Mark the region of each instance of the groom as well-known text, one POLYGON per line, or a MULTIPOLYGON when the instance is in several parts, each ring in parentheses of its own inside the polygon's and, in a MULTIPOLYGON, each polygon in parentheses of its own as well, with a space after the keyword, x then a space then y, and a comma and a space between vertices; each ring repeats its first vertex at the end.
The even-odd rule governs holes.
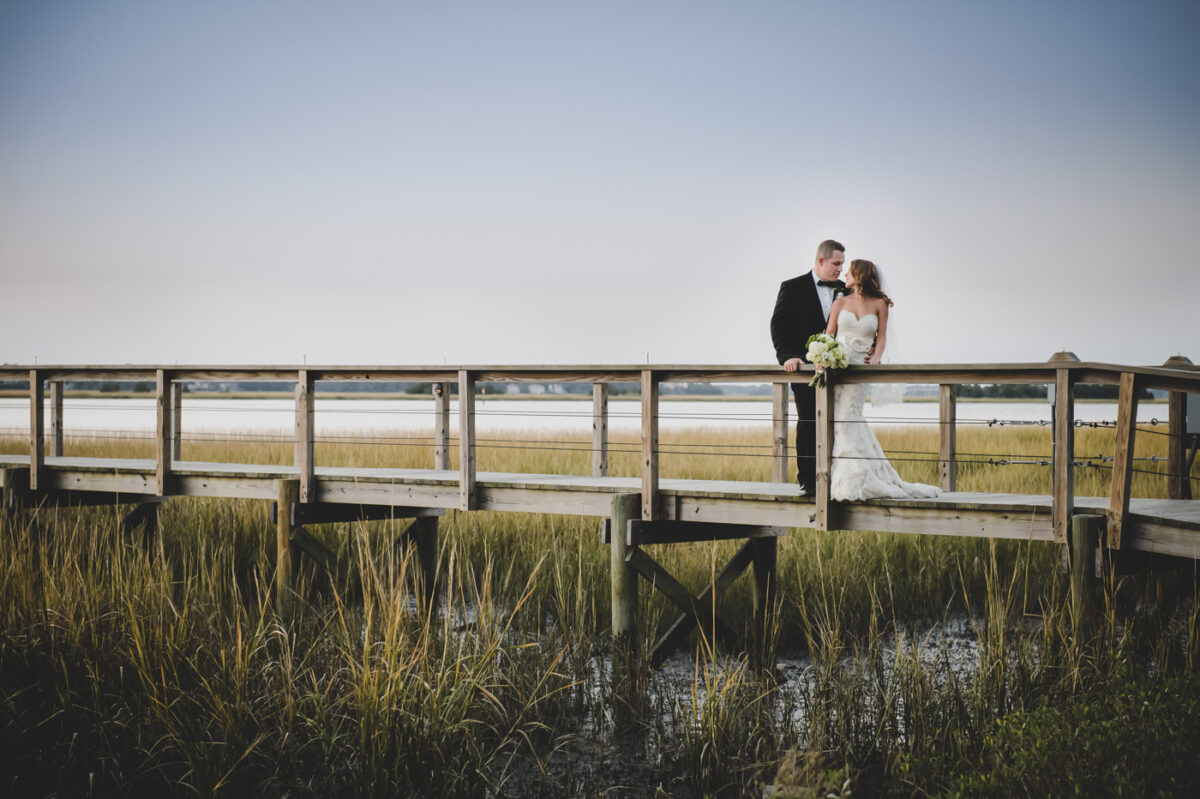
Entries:
MULTIPOLYGON (((830 309, 835 298, 844 292, 845 284, 838 279, 845 261, 845 247, 837 241, 825 240, 818 246, 813 271, 781 283, 770 325, 771 334, 778 361, 787 372, 796 372, 804 360, 809 336, 826 330, 830 309)), ((816 437, 815 414, 815 390, 802 382, 792 384, 797 414, 796 450, 798 479, 802 495, 812 495, 815 490, 815 451, 816 437)))

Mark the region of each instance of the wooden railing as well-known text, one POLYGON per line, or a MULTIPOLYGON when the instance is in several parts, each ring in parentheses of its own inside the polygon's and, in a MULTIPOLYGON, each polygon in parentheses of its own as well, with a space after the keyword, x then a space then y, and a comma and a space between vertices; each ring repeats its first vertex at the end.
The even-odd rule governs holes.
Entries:
MULTIPOLYGON (((173 464, 181 458, 182 383, 190 381, 237 380, 290 381, 295 383, 295 465, 299 473, 300 503, 315 497, 315 382, 322 380, 417 381, 433 383, 435 403, 433 469, 450 470, 450 386, 456 383, 459 402, 458 457, 459 508, 466 510, 477 508, 475 387, 477 382, 592 382, 593 475, 604 477, 608 471, 608 386, 615 382, 637 382, 641 388, 641 518, 649 522, 661 518, 658 433, 660 385, 671 382, 772 383, 772 482, 787 481, 789 384, 810 380, 811 366, 790 375, 773 366, 632 366, 298 367, 214 366, 192 367, 33 366, 0 368, 0 380, 28 380, 30 405, 30 489, 37 489, 44 478, 47 438, 51 457, 63 454, 63 382, 68 381, 154 380, 156 401, 156 489, 160 496, 170 493, 173 464), (45 427, 45 385, 49 385, 49 436, 45 427)), ((956 432, 956 387, 965 383, 1054 385, 1052 488, 1053 527, 1056 541, 1066 541, 1074 505, 1074 392, 1079 384, 1119 385, 1118 409, 1109 508, 1109 547, 1120 548, 1129 505, 1139 391, 1156 388, 1169 392, 1168 497, 1191 498, 1187 476, 1195 451, 1184 444, 1200 420, 1191 419, 1192 430, 1185 429, 1186 394, 1200 392, 1200 373, 1187 358, 1174 357, 1161 367, 1138 367, 1082 362, 1069 353, 1059 353, 1045 363, 857 366, 832 373, 828 386, 816 390, 817 459, 816 516, 818 528, 828 530, 835 520, 829 489, 833 436, 833 386, 854 383, 921 383, 939 385, 939 484, 944 491, 955 491, 957 479, 956 432)))

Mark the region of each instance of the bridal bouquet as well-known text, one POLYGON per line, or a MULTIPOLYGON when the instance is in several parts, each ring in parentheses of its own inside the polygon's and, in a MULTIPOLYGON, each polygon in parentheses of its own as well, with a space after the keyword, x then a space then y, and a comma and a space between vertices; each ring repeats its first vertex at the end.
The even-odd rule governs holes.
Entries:
MULTIPOLYGON (((848 365, 848 357, 841 343, 826 333, 818 333, 808 338, 806 360, 809 362, 827 369, 843 368, 848 365)), ((809 387, 823 386, 826 382, 826 376, 824 371, 819 371, 809 383, 809 387)))

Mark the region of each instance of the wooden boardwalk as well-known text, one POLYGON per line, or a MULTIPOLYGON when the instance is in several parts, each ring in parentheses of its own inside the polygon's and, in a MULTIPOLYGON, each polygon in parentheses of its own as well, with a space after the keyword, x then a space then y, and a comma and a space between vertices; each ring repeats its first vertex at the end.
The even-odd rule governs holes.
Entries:
POLYGON ((437 518, 449 509, 582 515, 607 518, 605 540, 612 550, 613 633, 627 639, 632 631, 639 575, 681 607, 682 615, 654 655, 657 660, 706 615, 698 609, 720 595, 741 572, 754 565, 756 607, 762 612, 771 605, 777 537, 790 528, 990 537, 1065 544, 1075 575, 1082 580, 1100 549, 1113 561, 1124 550, 1200 561, 1200 501, 1192 500, 1191 476, 1200 430, 1200 372, 1185 358, 1174 358, 1159 368, 1085 363, 1061 352, 1043 364, 857 366, 835 372, 816 396, 816 497, 800 497, 796 486, 788 482, 789 384, 809 380, 809 372, 787 374, 774 367, 619 366, 589 367, 90 367, 0 367, 0 379, 29 381, 29 454, 0 455, 0 477, 8 507, 139 503, 129 518, 153 525, 160 502, 175 496, 259 499, 277 502, 277 581, 281 601, 290 595, 291 558, 298 550, 321 559, 331 555, 303 531, 304 525, 353 519, 412 518, 426 586, 436 583, 437 518), (933 383, 939 386, 939 498, 838 503, 829 494, 834 432, 833 386, 857 382, 933 383), (659 476, 659 389, 672 382, 772 383, 772 477, 764 482, 676 479, 659 476), (965 383, 1040 383, 1054 387, 1052 493, 1039 495, 957 492, 956 386, 965 383), (576 475, 477 472, 476 382, 589 382, 592 384, 592 474, 576 475), (436 386, 431 469, 331 468, 315 463, 315 398, 320 380, 425 381, 436 386), (189 380, 292 380, 295 385, 295 456, 293 465, 280 466, 182 460, 183 392, 189 380), (63 382, 131 379, 153 383, 158 410, 153 459, 63 457, 63 382), (1111 491, 1104 497, 1076 496, 1074 489, 1074 389, 1085 382, 1119 387, 1111 491), (1138 394, 1147 387, 1169 391, 1166 499, 1131 497, 1138 394), (742 549, 704 592, 692 596, 641 548, 642 544, 746 538, 742 549), (608 387, 616 382, 641 384, 641 464, 636 478, 608 475, 608 387), (457 436, 451 436, 451 387, 458 388, 457 436))
MULTIPOLYGON (((833 528, 915 534, 975 536, 1053 542, 1052 496, 948 491, 935 499, 876 500, 835 504, 833 528)), ((815 499, 799 496, 796 484, 663 478, 660 482, 665 521, 686 521, 812 529, 818 527, 815 499)), ((640 492, 641 478, 483 472, 477 473, 478 510, 609 517, 613 496, 640 492)), ((459 473, 453 470, 317 467, 315 503, 404 507, 412 509, 455 509, 459 503, 459 473)), ((121 495, 126 503, 155 500, 157 465, 153 459, 46 457, 44 486, 50 492, 89 492, 121 495)), ((1200 559, 1200 501, 1132 498, 1129 511, 1130 549, 1200 559)), ((173 462, 177 495, 277 500, 279 480, 298 479, 298 467, 183 461, 173 462)), ((1105 513, 1110 498, 1076 496, 1075 510, 1105 513)), ((29 468, 29 456, 0 455, 0 468, 29 468)))

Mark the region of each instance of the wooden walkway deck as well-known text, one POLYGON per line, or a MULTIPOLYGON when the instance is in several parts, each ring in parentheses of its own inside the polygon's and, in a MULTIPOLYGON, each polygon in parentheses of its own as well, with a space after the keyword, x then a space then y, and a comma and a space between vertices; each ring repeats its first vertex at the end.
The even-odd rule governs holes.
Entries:
MULTIPOLYGON (((829 528, 915 534, 974 536, 1054 542, 1051 495, 947 492, 935 499, 876 500, 831 504, 829 528)), ((663 479, 659 485, 663 520, 818 529, 815 500, 799 496, 795 483, 663 479)), ((477 510, 609 517, 613 496, 640 492, 642 478, 481 472, 476 474, 477 510)), ((316 467, 313 501, 321 503, 402 507, 412 509, 452 509, 460 507, 458 470, 316 467)), ((157 462, 152 459, 107 459, 46 456, 43 488, 50 491, 99 492, 122 495, 128 503, 156 499, 157 462)), ((171 464, 173 485, 166 495, 276 500, 280 480, 298 479, 299 469, 293 466, 177 461, 171 464)), ((1134 498, 1130 499, 1127 548, 1200 560, 1200 501, 1134 498)), ((1104 513, 1109 507, 1109 497, 1074 497, 1075 511, 1104 513)), ((29 468, 29 455, 0 455, 0 482, 5 468, 29 468)))

